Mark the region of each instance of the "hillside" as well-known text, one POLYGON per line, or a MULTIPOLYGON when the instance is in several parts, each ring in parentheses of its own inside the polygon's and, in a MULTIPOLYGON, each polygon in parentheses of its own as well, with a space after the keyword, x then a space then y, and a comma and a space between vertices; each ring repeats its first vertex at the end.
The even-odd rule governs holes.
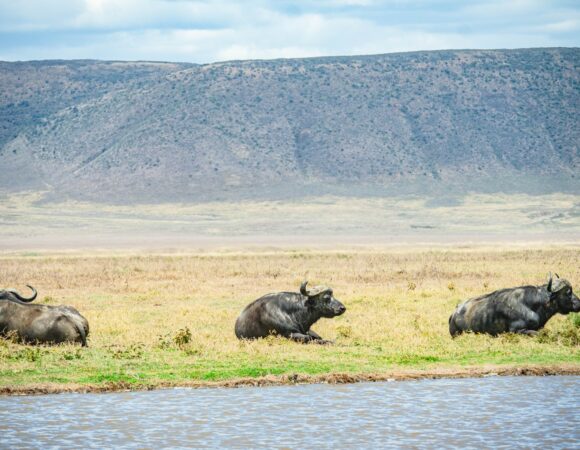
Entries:
POLYGON ((204 65, 83 61, 60 61, 0 63, 0 170, 0 191, 48 190, 54 198, 73 198, 108 202, 193 201, 240 197, 290 197, 308 193, 357 193, 361 195, 394 192, 517 190, 527 192, 580 191, 578 181, 580 130, 580 49, 527 49, 515 50, 420 52, 371 56, 259 61, 237 61, 204 65))

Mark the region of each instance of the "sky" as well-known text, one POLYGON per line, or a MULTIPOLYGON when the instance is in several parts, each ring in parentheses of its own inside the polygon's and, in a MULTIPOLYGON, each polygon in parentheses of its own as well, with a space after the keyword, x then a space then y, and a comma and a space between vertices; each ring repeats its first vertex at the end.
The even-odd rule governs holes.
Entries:
POLYGON ((228 60, 371 54, 424 50, 480 48, 580 47, 580 0, 473 0, 391 0, 381 1, 367 0, 275 1, 253 0, 240 1, 222 0, 0 0, 0 60, 79 59, 172 61, 181 62, 206 63, 228 60))

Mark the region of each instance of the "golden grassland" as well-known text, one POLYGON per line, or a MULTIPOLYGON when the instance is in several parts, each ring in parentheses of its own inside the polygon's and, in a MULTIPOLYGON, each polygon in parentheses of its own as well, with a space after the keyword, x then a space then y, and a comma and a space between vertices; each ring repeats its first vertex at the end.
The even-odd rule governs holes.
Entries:
POLYGON ((336 374, 365 375, 411 370, 427 373, 477 367, 565 366, 580 373, 580 316, 554 317, 538 337, 507 335, 498 338, 469 334, 451 340, 448 331, 448 316, 462 299, 504 287, 544 283, 548 272, 557 272, 577 286, 580 279, 580 246, 527 249, 478 247, 426 249, 403 249, 324 251, 268 251, 158 255, 144 254, 116 255, 88 254, 0 255, 0 278, 3 287, 17 288, 27 295, 26 282, 39 289, 39 303, 74 305, 90 322, 89 348, 71 345, 30 347, 7 340, 0 340, 0 392, 34 391, 33 386, 80 386, 96 388, 118 384, 131 388, 180 385, 279 375, 289 380, 336 374), (267 292, 296 290, 303 279, 332 286, 335 294, 348 308, 342 317, 321 320, 312 328, 325 338, 335 340, 334 346, 304 345, 273 337, 251 342, 237 341, 233 331, 235 319, 244 306, 267 292))

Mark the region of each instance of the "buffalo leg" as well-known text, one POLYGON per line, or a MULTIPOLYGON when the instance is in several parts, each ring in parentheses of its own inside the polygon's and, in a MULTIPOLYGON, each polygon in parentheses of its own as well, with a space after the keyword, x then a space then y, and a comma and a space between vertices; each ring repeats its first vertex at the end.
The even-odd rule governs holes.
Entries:
POLYGON ((307 334, 313 338, 318 340, 322 340, 321 336, 320 336, 315 332, 311 330, 310 330, 305 334, 307 334))
POLYGON ((533 317, 528 317, 527 320, 521 319, 512 321, 509 327, 509 331, 514 333, 532 334, 527 331, 533 331, 536 327, 537 329, 540 322, 533 317))
POLYGON ((527 335, 530 336, 534 336, 538 335, 538 331, 534 330, 530 330, 522 329, 524 330, 520 330, 516 333, 527 335))
POLYGON ((331 344, 332 342, 333 341, 326 340, 324 339, 315 332, 311 330, 310 330, 306 333, 311 336, 312 336, 313 340, 313 342, 315 342, 319 344, 331 344))
POLYGON ((311 331, 306 332, 308 333, 293 332, 285 336, 297 342, 306 343, 329 344, 333 342, 322 339, 317 333, 311 331))
POLYGON ((518 333, 529 330, 538 330, 540 322, 538 314, 524 305, 514 305, 505 311, 507 316, 511 321, 508 332, 518 333))
POLYGON ((295 341, 303 343, 307 343, 313 341, 315 338, 308 334, 305 334, 297 332, 292 332, 294 333, 290 333, 289 338, 295 341))

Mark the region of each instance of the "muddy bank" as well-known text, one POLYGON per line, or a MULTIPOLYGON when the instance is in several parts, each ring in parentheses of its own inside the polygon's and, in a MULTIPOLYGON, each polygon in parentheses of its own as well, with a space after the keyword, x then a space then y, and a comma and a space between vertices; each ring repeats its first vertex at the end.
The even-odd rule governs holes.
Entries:
POLYGON ((191 381, 169 382, 165 381, 144 384, 124 382, 111 382, 95 384, 60 384, 52 383, 17 386, 6 386, 0 387, 0 395, 33 395, 67 393, 100 393, 126 391, 139 391, 182 387, 187 388, 225 388, 269 386, 303 384, 341 384, 365 382, 396 381, 404 381, 424 379, 484 377, 489 376, 537 376, 580 375, 580 365, 536 365, 502 366, 487 365, 480 367, 472 367, 450 368, 419 370, 396 370, 380 373, 335 373, 314 375, 300 374, 271 375, 257 378, 250 377, 219 381, 191 381))

